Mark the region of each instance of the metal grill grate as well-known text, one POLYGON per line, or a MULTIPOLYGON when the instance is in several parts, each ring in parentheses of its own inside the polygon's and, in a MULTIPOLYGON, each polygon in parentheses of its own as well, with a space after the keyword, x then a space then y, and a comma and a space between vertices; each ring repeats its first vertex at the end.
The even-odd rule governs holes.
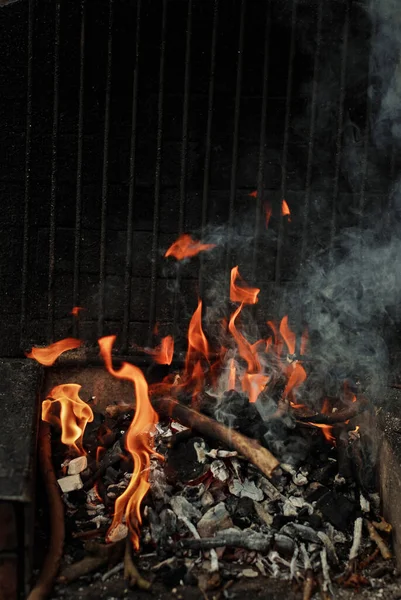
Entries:
POLYGON ((254 0, 83 0, 79 3, 31 1, 3 8, 2 77, 10 84, 2 105, 1 142, 7 153, 7 166, 1 173, 0 185, 5 207, 0 224, 8 243, 2 259, 2 311, 7 331, 0 344, 0 355, 19 355, 23 348, 73 334, 95 343, 97 336, 117 331, 121 352, 134 351, 134 345, 151 344, 155 322, 161 331, 183 335, 199 294, 207 300, 211 287, 237 262, 245 276, 261 285, 263 294, 255 316, 261 321, 282 313, 298 268, 319 248, 331 245, 338 230, 371 215, 378 196, 384 207, 388 196, 386 179, 395 173, 394 160, 379 160, 373 154, 369 131, 373 108, 368 98, 370 23, 360 3, 292 0, 261 3, 254 0), (177 265, 163 259, 163 252, 184 230, 206 236, 224 224, 246 233, 246 252, 233 233, 223 251, 177 265), (352 180, 343 168, 347 153, 355 141, 361 166, 352 180), (266 235, 263 210, 266 199, 273 205, 273 220, 266 235), (292 210, 291 224, 279 216, 281 199, 286 198, 292 210), (76 305, 84 306, 79 322, 68 313, 76 305), (359 127, 363 133, 360 143, 345 136, 359 127), (257 189, 257 199, 248 195, 257 189))

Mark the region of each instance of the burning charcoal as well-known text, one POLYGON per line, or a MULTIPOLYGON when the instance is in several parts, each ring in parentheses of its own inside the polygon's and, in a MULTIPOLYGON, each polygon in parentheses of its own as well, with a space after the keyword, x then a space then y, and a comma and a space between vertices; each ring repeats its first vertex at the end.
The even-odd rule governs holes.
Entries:
POLYGON ((182 517, 190 521, 199 521, 202 515, 198 509, 193 506, 185 497, 181 496, 176 496, 170 499, 170 504, 173 510, 177 517, 181 518, 182 517))
POLYGON ((79 474, 87 468, 88 461, 86 456, 80 456, 78 457, 73 459, 69 462, 68 467, 68 474, 70 475, 74 475, 79 474))
POLYGON ((210 464, 210 469, 212 473, 214 478, 219 480, 220 481, 225 481, 230 477, 229 472, 227 468, 222 460, 215 460, 210 464))
POLYGON ((197 437, 189 440, 185 443, 181 443, 169 451, 167 460, 164 468, 167 480, 171 482, 180 481, 185 482, 192 481, 198 478, 208 470, 208 466, 205 464, 206 460, 206 456, 203 457, 206 447, 204 439, 197 437), (200 448, 202 452, 200 455, 200 448))
POLYGON ((321 496, 316 503, 316 507, 322 514, 326 520, 333 524, 335 528, 341 531, 345 531, 353 519, 355 511, 355 506, 348 498, 341 494, 335 492, 327 491, 327 493, 321 496))
POLYGON ((81 478, 79 474, 74 475, 69 475, 63 478, 58 479, 58 483, 63 493, 69 493, 75 490, 79 490, 83 488, 83 483, 81 478))
POLYGON ((242 482, 235 478, 229 485, 229 489, 231 494, 241 498, 246 497, 259 502, 263 500, 263 494, 262 490, 256 487, 255 483, 247 479, 242 482))
POLYGON ((120 474, 117 470, 110 466, 106 470, 105 475, 104 482, 106 485, 110 485, 117 482, 120 476, 120 474))
POLYGON ((233 522, 224 504, 225 503, 219 503, 207 511, 197 523, 197 528, 201 537, 208 537, 212 536, 217 532, 224 529, 227 529, 233 526, 233 522))
POLYGON ((289 537, 299 539, 300 541, 304 541, 314 543, 320 545, 322 543, 316 532, 311 528, 307 526, 295 523, 288 523, 282 527, 279 534, 287 535, 289 537))
POLYGON ((254 509, 253 502, 250 498, 246 497, 242 497, 239 501, 235 512, 233 516, 233 520, 234 524, 242 529, 245 529, 251 526, 254 515, 254 509))

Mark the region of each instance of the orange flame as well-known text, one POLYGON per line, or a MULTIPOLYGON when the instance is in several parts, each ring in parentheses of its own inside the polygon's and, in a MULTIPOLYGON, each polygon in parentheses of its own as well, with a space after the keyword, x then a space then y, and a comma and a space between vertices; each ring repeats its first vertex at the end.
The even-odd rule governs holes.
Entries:
POLYGON ((50 393, 48 398, 42 402, 42 420, 61 428, 61 441, 80 454, 86 454, 82 448, 82 439, 87 423, 93 421, 94 416, 91 408, 79 397, 79 393, 81 386, 77 384, 65 384, 54 387, 50 393), (60 403, 59 416, 54 414, 53 409, 55 403, 60 403))
POLYGON ((333 426, 332 425, 328 425, 313 423, 308 423, 320 429, 321 429, 324 436, 327 441, 333 444, 335 444, 335 438, 332 433, 333 426))
POLYGON ((159 364, 166 365, 170 365, 172 361, 174 352, 174 340, 172 336, 169 335, 163 338, 162 338, 160 346, 153 350, 144 350, 148 353, 152 355, 155 362, 159 364))
POLYGON ((295 354, 296 337, 294 332, 289 328, 288 323, 288 316, 285 316, 281 321, 279 329, 281 335, 287 347, 289 354, 295 354))
POLYGON ((257 195, 257 190, 255 190, 253 191, 248 194, 250 197, 257 198, 258 194, 257 195))
POLYGON ((235 390, 236 384, 236 371, 235 362, 233 358, 231 358, 229 362, 229 373, 227 391, 234 390, 235 390))
POLYGON ((238 270, 238 266, 231 269, 230 300, 236 302, 240 302, 244 304, 255 304, 259 301, 257 297, 261 289, 256 288, 252 288, 247 286, 241 287, 236 284, 236 280, 239 279, 243 281, 240 275, 238 270))
POLYGON ((32 352, 26 353, 26 357, 34 359, 41 364, 47 366, 53 365, 57 358, 64 352, 69 350, 74 349, 82 345, 81 341, 75 338, 65 338, 46 347, 40 348, 32 348, 32 352))
POLYGON ((270 204, 266 202, 265 207, 265 216, 266 228, 268 228, 271 216, 272 216, 272 208, 270 204))
POLYGON ((264 389, 269 380, 269 376, 265 375, 261 373, 245 373, 242 379, 242 390, 248 394, 249 402, 254 403, 264 389))
POLYGON ((148 480, 150 457, 154 452, 152 445, 151 431, 158 420, 157 415, 153 409, 149 399, 147 382, 141 370, 130 363, 123 362, 119 370, 113 369, 111 354, 115 336, 107 336, 98 340, 100 351, 106 366, 107 371, 115 377, 132 381, 135 389, 136 408, 134 416, 126 435, 126 447, 133 459, 134 469, 129 485, 122 495, 115 502, 115 512, 109 533, 115 529, 122 521, 124 516, 131 532, 132 542, 135 549, 139 550, 139 528, 142 521, 140 511, 141 503, 150 486, 148 480))
POLYGON ((183 234, 175 241, 165 253, 165 257, 172 256, 179 260, 186 258, 192 257, 203 251, 212 250, 217 244, 202 244, 201 242, 193 240, 188 234, 183 234))
POLYGON ((190 372, 195 358, 199 355, 203 355, 208 361, 209 353, 209 347, 207 339, 202 328, 202 301, 198 300, 198 305, 190 321, 188 332, 188 346, 185 366, 187 374, 190 372))
POLYGON ((78 317, 80 312, 80 311, 85 310, 84 308, 79 306, 75 306, 71 311, 71 315, 78 317))
POLYGON ((281 212, 282 216, 288 216, 289 218, 288 220, 290 221, 290 217, 291 213, 288 205, 285 199, 282 200, 281 212))
POLYGON ((298 362, 294 362, 290 367, 290 375, 283 393, 284 398, 288 398, 289 394, 296 390, 305 380, 307 376, 304 367, 298 362))

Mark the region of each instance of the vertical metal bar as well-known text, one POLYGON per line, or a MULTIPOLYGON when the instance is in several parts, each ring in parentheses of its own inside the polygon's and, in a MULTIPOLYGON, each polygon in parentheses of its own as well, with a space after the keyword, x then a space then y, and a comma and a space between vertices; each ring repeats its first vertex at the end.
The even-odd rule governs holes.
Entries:
MULTIPOLYGON (((191 41, 192 31, 192 0, 188 0, 188 6, 186 30, 185 65, 184 78, 183 116, 182 125, 182 138, 181 153, 180 176, 179 216, 179 221, 178 226, 179 234, 182 234, 184 229, 185 205, 187 190, 187 172, 188 150, 188 128, 189 106, 190 82, 191 41)), ((181 272, 181 266, 178 262, 173 305, 173 331, 176 332, 178 305, 178 298, 180 286, 181 272)))
MULTIPOLYGON (((280 203, 285 198, 287 186, 287 167, 288 153, 289 131, 291 112, 291 105, 293 78, 293 66, 295 50, 295 29, 297 13, 297 0, 293 0, 292 9, 290 46, 288 68, 288 74, 286 94, 284 136, 283 140, 281 166, 281 194, 280 203)), ((280 211, 279 223, 277 239, 276 259, 275 266, 275 282, 278 283, 281 278, 281 257, 283 241, 283 219, 280 211)))
POLYGON ((237 72, 235 96, 234 121, 232 160, 230 183, 229 202, 229 213, 228 218, 229 238, 226 259, 226 274, 228 275, 231 265, 231 249, 230 234, 234 220, 234 209, 237 187, 238 148, 239 142, 239 129, 240 115, 241 93, 242 83, 243 61, 244 35, 246 4, 246 0, 241 0, 240 20, 238 46, 237 72))
POLYGON ((333 184, 330 241, 330 252, 331 262, 333 259, 333 251, 336 232, 336 209, 339 191, 339 181, 342 153, 342 143, 344 116, 345 86, 348 50, 349 22, 350 11, 349 0, 347 0, 344 24, 343 29, 343 39, 341 55, 340 86, 340 92, 338 108, 336 144, 335 170, 333 184))
POLYGON ((56 223, 56 204, 57 182, 57 153, 59 110, 59 59, 60 37, 60 22, 61 2, 58 0, 55 5, 55 26, 54 49, 54 75, 53 98, 53 112, 51 166, 50 214, 49 217, 49 261, 48 284, 48 339, 49 343, 53 341, 54 337, 54 301, 55 297, 54 293, 55 277, 55 245, 56 223))
MULTIPOLYGON (((78 121, 77 144, 77 164, 76 187, 75 227, 74 250, 73 293, 73 306, 78 306, 80 302, 79 276, 80 272, 81 240, 81 223, 82 201, 82 175, 83 153, 83 129, 84 107, 84 77, 85 55, 85 0, 81 0, 81 20, 80 43, 80 60, 79 83, 79 106, 78 121)), ((76 338, 79 334, 79 320, 73 316, 73 333, 76 338)))
MULTIPOLYGON (((201 226, 203 235, 206 226, 207 218, 207 210, 209 193, 210 175, 211 149, 212 126, 214 101, 215 77, 217 38, 219 11, 219 0, 214 0, 211 49, 209 82, 208 95, 207 120, 205 143, 205 154, 203 182, 202 201, 202 207, 201 226)), ((203 273, 204 261, 203 254, 201 252, 200 257, 199 284, 199 296, 203 297, 204 285, 203 273)))
POLYGON ((257 254, 258 245, 261 226, 262 200, 264 185, 265 159, 266 135, 267 108, 268 90, 269 50, 271 19, 271 5, 269 0, 266 7, 266 18, 264 44, 263 84, 262 93, 261 116, 260 129, 259 152, 257 182, 257 193, 255 215, 255 230, 252 265, 252 279, 254 279, 256 274, 257 254))
POLYGON ((163 142, 164 84, 165 54, 166 48, 167 1, 167 0, 163 0, 161 31, 160 57, 159 76, 158 113, 156 151, 155 182, 154 193, 154 212, 152 237, 151 260, 150 302, 149 315, 148 345, 152 343, 152 331, 155 320, 156 306, 157 270, 158 239, 159 231, 159 210, 161 186, 162 140, 163 142))
POLYGON ((27 315, 28 266, 29 244, 29 224, 31 179, 30 175, 31 157, 31 140, 32 118, 32 73, 33 51, 34 2, 34 0, 29 0, 28 17, 27 63, 27 96, 26 101, 27 105, 26 114, 25 158, 24 213, 23 238, 22 275, 21 288, 21 308, 20 331, 20 342, 21 346, 25 344, 27 315))
POLYGON ((302 242, 301 245, 301 266, 304 262, 307 248, 308 233, 309 211, 311 188, 313 160, 314 156, 314 144, 316 117, 316 109, 318 85, 318 77, 320 60, 320 56, 322 33, 323 9, 325 3, 324 0, 319 0, 318 5, 318 10, 316 32, 316 45, 314 57, 313 78, 311 104, 311 110, 308 145, 307 165, 305 183, 305 191, 303 213, 302 242))
POLYGON ((110 117, 110 103, 111 87, 112 65, 112 46, 113 38, 112 34, 113 24, 113 0, 109 0, 108 42, 107 65, 105 100, 104 133, 103 154, 102 189, 101 200, 101 218, 100 243, 99 291, 98 322, 98 335, 100 338, 103 334, 105 303, 106 254, 106 225, 107 211, 108 189, 108 176, 110 117))
POLYGON ((122 347, 125 353, 128 349, 131 296, 132 267, 133 235, 133 216, 136 187, 136 156, 137 134, 137 117, 138 95, 139 61, 140 37, 141 5, 143 0, 137 0, 136 23, 135 60, 133 79, 132 98, 130 156, 129 186, 127 218, 127 235, 124 288, 124 309, 122 339, 122 347))

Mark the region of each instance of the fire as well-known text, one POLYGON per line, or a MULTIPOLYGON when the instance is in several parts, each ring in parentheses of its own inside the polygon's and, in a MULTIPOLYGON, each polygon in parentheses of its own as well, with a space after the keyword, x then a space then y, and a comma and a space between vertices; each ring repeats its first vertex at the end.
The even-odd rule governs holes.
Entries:
POLYGON ((289 328, 288 323, 288 316, 285 316, 281 321, 279 329, 281 335, 287 347, 289 354, 294 354, 295 352, 296 340, 296 336, 294 332, 289 328))
POLYGON ((45 422, 61 427, 61 441, 79 454, 85 454, 82 445, 82 439, 87 423, 93 421, 94 416, 91 408, 79 396, 81 386, 77 384, 65 384, 54 387, 47 398, 42 402, 42 418, 45 422), (54 405, 59 402, 59 415, 54 414, 54 405))
POLYGON ((227 391, 234 390, 235 390, 236 384, 236 371, 235 362, 233 358, 231 358, 229 364, 229 373, 227 391))
POLYGON ((332 433, 333 426, 331 425, 318 424, 314 423, 308 423, 320 429, 321 429, 324 436, 327 441, 335 445, 335 438, 332 433))
POLYGON ((75 306, 71 311, 71 315, 78 317, 80 312, 80 311, 84 310, 84 308, 79 306, 75 306))
POLYGON ((210 250, 217 246, 214 244, 204 244, 198 241, 193 240, 189 234, 183 234, 175 241, 165 253, 164 257, 172 256, 179 260, 192 257, 200 253, 200 252, 210 250))
POLYGON ((170 365, 172 362, 174 351, 174 340, 172 336, 169 335, 163 338, 162 338, 160 346, 159 346, 153 350, 144 350, 148 353, 152 355, 155 362, 159 364, 166 365, 170 365))
POLYGON ((41 364, 45 366, 51 366, 62 353, 69 350, 74 349, 82 345, 82 343, 79 339, 73 338, 65 338, 46 347, 40 348, 32 348, 31 353, 26 353, 26 357, 34 359, 41 364))
POLYGON ((291 213, 288 205, 286 201, 283 198, 281 208, 281 212, 282 216, 288 216, 288 220, 290 221, 290 217, 291 213))
POLYGON ((240 302, 244 304, 255 304, 259 301, 257 297, 261 289, 256 288, 252 288, 247 286, 239 286, 235 283, 237 279, 243 281, 239 273, 238 266, 235 266, 231 271, 230 296, 230 300, 234 302, 240 302))
POLYGON ((249 193, 249 195, 250 197, 257 198, 258 194, 257 195, 257 190, 255 190, 249 193))
POLYGON ((285 399, 286 398, 305 381, 307 376, 304 368, 299 362, 295 362, 289 367, 290 373, 283 395, 285 399))
POLYGON ((268 228, 271 216, 272 216, 272 208, 270 204, 266 202, 265 207, 265 216, 266 228, 268 228))
POLYGON ((202 324, 202 301, 198 300, 198 305, 190 321, 188 332, 188 347, 186 357, 185 367, 187 374, 192 370, 192 366, 196 357, 203 355, 208 362, 209 352, 209 347, 207 339, 203 331, 202 324))
POLYGON ((139 549, 139 528, 142 521, 140 511, 141 503, 149 488, 148 476, 150 461, 150 455, 154 453, 151 435, 153 427, 158 421, 157 414, 153 409, 149 399, 147 382, 141 370, 130 363, 124 362, 119 370, 113 370, 111 354, 115 336, 107 336, 98 340, 100 351, 106 366, 107 371, 115 377, 132 381, 135 391, 136 408, 134 416, 126 435, 126 447, 133 459, 134 465, 133 473, 128 487, 116 501, 115 512, 109 533, 123 521, 124 516, 131 533, 132 542, 135 549, 139 549))
POLYGON ((249 402, 254 403, 267 384, 269 380, 269 376, 265 375, 261 373, 245 373, 242 379, 242 387, 243 391, 247 393, 249 402))

